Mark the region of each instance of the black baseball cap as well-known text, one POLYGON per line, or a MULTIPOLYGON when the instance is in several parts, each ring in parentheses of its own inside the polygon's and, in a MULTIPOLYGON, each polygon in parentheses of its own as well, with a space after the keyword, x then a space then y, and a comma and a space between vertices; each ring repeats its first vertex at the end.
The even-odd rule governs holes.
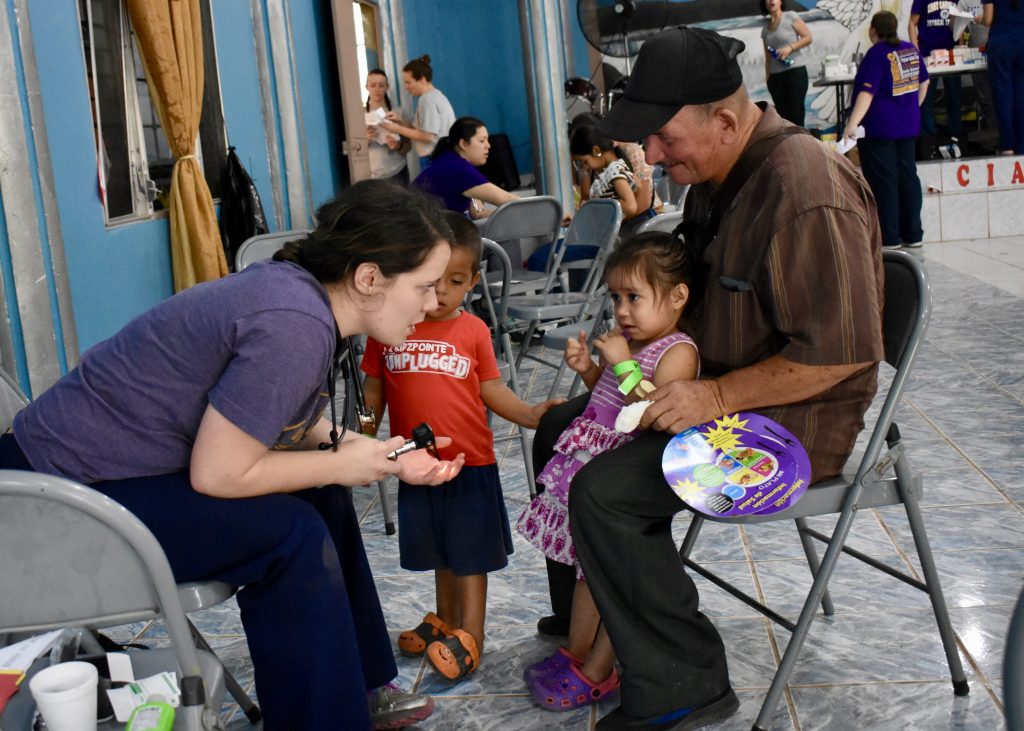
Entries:
POLYGON ((597 129, 612 139, 623 141, 640 140, 660 129, 685 105, 707 104, 728 97, 742 85, 742 73, 736 57, 746 48, 743 42, 707 29, 678 26, 658 33, 644 42, 622 97, 598 124, 597 129))

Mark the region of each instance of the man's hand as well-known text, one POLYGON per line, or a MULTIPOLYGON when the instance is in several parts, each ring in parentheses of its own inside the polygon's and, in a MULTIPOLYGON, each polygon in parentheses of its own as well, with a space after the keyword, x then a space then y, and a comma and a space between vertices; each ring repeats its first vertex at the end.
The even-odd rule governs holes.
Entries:
POLYGON ((652 428, 674 434, 727 413, 721 398, 717 380, 676 380, 658 388, 646 397, 653 402, 645 411, 640 423, 641 428, 652 428))

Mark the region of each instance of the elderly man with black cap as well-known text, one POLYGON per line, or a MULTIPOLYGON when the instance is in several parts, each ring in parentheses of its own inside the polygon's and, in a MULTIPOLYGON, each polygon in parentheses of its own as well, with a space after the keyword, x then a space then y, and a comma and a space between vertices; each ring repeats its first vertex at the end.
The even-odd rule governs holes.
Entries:
MULTIPOLYGON (((660 163, 676 183, 693 184, 685 204, 689 231, 703 230, 708 274, 703 306, 684 324, 701 348, 702 380, 673 382, 656 389, 642 423, 648 430, 629 444, 593 458, 572 482, 569 505, 572 533, 580 563, 622 666, 620 707, 599 721, 598 728, 699 728, 732 715, 739 705, 730 685, 723 642, 712 623, 699 611, 697 590, 681 564, 670 530, 673 516, 686 507, 666 483, 661 471, 661 454, 672 433, 738 410, 756 411, 781 423, 799 438, 810 455, 814 482, 840 474, 876 389, 877 364, 883 357, 881 330, 882 285, 881 236, 874 202, 868 187, 849 162, 779 116, 772 107, 748 100, 737 59, 745 44, 707 30, 678 27, 651 37, 643 46, 623 97, 597 127, 614 140, 643 141, 648 164, 660 163)), ((540 455, 584 404, 577 399, 548 412, 537 434, 540 455)))

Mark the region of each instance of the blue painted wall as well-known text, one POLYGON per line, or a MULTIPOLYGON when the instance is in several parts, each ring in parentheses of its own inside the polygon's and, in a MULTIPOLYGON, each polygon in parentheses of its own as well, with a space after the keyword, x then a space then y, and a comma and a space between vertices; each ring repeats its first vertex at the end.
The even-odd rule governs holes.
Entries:
POLYGON ((243 165, 253 179, 260 194, 269 225, 276 230, 268 151, 264 127, 260 87, 257 68, 253 23, 249 2, 245 0, 216 0, 212 5, 223 109, 229 144, 234 146, 243 165))
POLYGON ((479 2, 475 0, 405 0, 403 8, 407 50, 410 59, 429 53, 434 74, 434 83, 449 99, 457 116, 475 116, 484 121, 490 133, 503 132, 509 136, 520 173, 533 171, 531 141, 517 3, 510 0, 479 2))
POLYGON ((110 229, 105 228, 97 186, 96 157, 77 11, 64 0, 37 0, 29 4, 34 44, 69 273, 71 293, 81 351, 113 333, 133 316, 172 293, 166 220, 149 221, 110 229))
POLYGON ((338 145, 338 132, 343 126, 342 119, 336 118, 331 99, 340 94, 336 74, 331 72, 336 65, 333 40, 333 22, 329 2, 292 2, 290 8, 295 55, 295 71, 298 82, 302 122, 305 135, 306 153, 312 210, 339 193, 339 168, 347 165, 347 160, 341 155, 338 145))
MULTIPOLYGON (((114 333, 132 318, 173 293, 169 247, 169 227, 166 217, 106 228, 98 194, 94 143, 78 14, 66 0, 32 0, 29 9, 60 217, 64 236, 71 293, 81 351, 114 333)), ((253 24, 248 0, 217 0, 212 3, 224 115, 229 143, 235 145, 242 161, 255 181, 274 229, 273 199, 256 61, 253 24)), ((338 192, 338 169, 335 113, 326 93, 329 82, 323 71, 327 63, 333 64, 332 50, 324 45, 320 32, 331 29, 330 18, 322 13, 327 3, 292 3, 289 14, 293 25, 295 62, 309 165, 308 174, 313 206, 338 192)))

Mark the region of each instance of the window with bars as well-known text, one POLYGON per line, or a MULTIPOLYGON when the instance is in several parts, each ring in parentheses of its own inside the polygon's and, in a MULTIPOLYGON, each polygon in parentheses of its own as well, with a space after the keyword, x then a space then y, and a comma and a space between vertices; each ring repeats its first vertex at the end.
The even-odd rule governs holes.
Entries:
MULTIPOLYGON (((79 0, 83 44, 98 156, 98 176, 103 195, 107 223, 116 223, 148 217, 166 207, 174 160, 149 93, 142 64, 123 0, 79 0)), ((204 96, 196 153, 214 198, 219 197, 219 174, 226 157, 227 146, 220 94, 209 0, 200 0, 204 48, 204 96)))

